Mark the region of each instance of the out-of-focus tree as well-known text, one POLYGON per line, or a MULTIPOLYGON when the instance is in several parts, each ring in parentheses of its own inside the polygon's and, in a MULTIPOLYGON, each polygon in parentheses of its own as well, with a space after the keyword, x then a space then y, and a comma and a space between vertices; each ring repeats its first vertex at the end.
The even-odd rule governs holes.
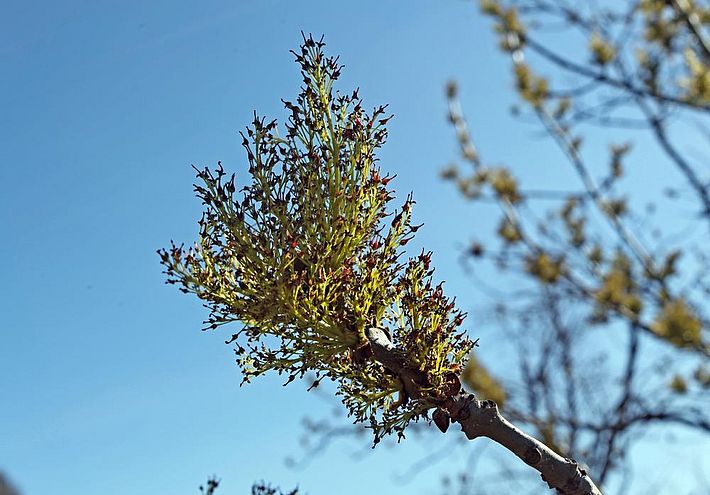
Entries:
MULTIPOLYGON (((486 291, 494 298, 493 320, 517 351, 516 372, 496 370, 484 351, 471 360, 462 378, 480 397, 494 399, 512 419, 534 430, 539 438, 564 456, 584 459, 594 479, 602 485, 627 465, 629 448, 647 430, 681 425, 701 434, 710 433, 710 353, 707 306, 710 293, 710 173, 710 5, 692 0, 659 0, 570 2, 563 0, 480 1, 481 11, 492 18, 502 51, 510 57, 514 84, 521 103, 513 110, 526 125, 538 126, 560 153, 559 163, 547 164, 545 187, 529 187, 517 176, 537 159, 506 166, 490 164, 472 141, 479 121, 473 117, 471 131, 465 119, 454 82, 447 87, 450 120, 455 128, 465 168, 454 164, 441 173, 479 208, 500 213, 493 242, 483 234, 468 247, 464 261, 475 277, 491 268, 506 274, 507 280, 486 291), (645 177, 662 175, 663 185, 652 191, 658 181, 643 182, 645 177), (607 138, 608 150, 600 150, 596 143, 607 138)), ((660 451, 655 457, 660 464, 669 462, 660 451)))

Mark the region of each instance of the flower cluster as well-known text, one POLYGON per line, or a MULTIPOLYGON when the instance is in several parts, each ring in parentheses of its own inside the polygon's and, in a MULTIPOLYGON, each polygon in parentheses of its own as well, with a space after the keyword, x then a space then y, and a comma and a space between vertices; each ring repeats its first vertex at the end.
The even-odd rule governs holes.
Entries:
POLYGON ((289 113, 283 137, 279 135, 277 123, 256 116, 243 138, 252 182, 237 192, 235 175, 228 176, 220 163, 216 170, 198 170, 199 183, 194 189, 204 205, 198 242, 191 248, 174 245, 159 253, 170 283, 198 296, 211 309, 206 328, 213 329, 228 323, 241 322, 241 327, 228 342, 234 344, 245 382, 270 370, 287 376, 289 382, 309 372, 337 383, 344 402, 356 420, 370 423, 378 440, 384 433, 402 432, 410 420, 416 420, 445 396, 452 375, 461 365, 473 344, 457 330, 464 317, 444 295, 441 286, 432 287, 429 254, 401 263, 402 250, 419 227, 411 224, 411 196, 397 212, 387 208, 394 196, 388 185, 392 177, 381 175, 375 153, 387 137, 385 106, 367 114, 357 91, 343 96, 332 88, 342 69, 337 59, 324 56, 324 42, 308 37, 294 54, 304 81, 296 101, 283 103, 289 113), (399 377, 372 358, 366 333, 369 327, 384 328, 393 342, 406 356, 408 365, 427 376, 420 395, 412 400, 397 400, 403 389, 399 377))

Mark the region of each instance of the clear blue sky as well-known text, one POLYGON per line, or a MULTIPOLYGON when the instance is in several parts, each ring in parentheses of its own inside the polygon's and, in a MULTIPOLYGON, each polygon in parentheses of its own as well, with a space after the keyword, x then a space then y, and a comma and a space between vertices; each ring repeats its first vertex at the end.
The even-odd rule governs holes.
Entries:
MULTIPOLYGON (((288 50, 298 45, 301 31, 325 35, 329 52, 340 54, 346 66, 341 87, 347 90, 359 85, 368 105, 388 103, 394 115, 389 140, 381 155, 383 169, 399 174, 395 185, 403 194, 412 190, 417 201, 416 219, 425 222, 417 245, 434 250, 439 275, 467 309, 475 311, 477 298, 456 262, 460 248, 488 225, 487 218, 472 218, 471 211, 436 174, 455 154, 453 135, 445 119, 444 83, 452 76, 460 81, 467 110, 480 116, 472 125, 480 142, 499 160, 555 156, 507 113, 511 98, 508 62, 498 54, 490 27, 472 3, 459 0, 375 1, 121 1, 4 2, 0 22, 0 226, 0 261, 0 466, 27 495, 99 494, 120 495, 197 494, 196 486, 214 472, 224 480, 224 495, 246 493, 252 481, 263 478, 288 487, 300 484, 309 494, 362 494, 364 475, 381 483, 378 493, 432 493, 445 469, 433 468, 403 487, 393 477, 427 452, 429 446, 410 441, 393 449, 381 448, 358 464, 351 459, 352 445, 339 444, 301 470, 287 469, 282 459, 298 452, 301 417, 326 413, 332 406, 297 386, 282 388, 278 380, 265 379, 239 389, 240 379, 224 334, 199 332, 205 312, 198 302, 165 285, 155 250, 172 240, 194 240, 200 207, 192 192, 193 173, 190 164, 241 167, 244 162, 236 132, 246 126, 253 111, 282 118, 280 99, 295 96, 300 78, 288 50)), ((537 167, 531 175, 543 183, 550 169, 537 167)))

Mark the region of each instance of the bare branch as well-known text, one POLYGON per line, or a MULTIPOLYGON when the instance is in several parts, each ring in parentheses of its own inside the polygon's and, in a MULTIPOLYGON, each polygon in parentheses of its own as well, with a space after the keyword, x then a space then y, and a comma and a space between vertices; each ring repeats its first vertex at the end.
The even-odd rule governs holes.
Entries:
MULTIPOLYGON (((601 492, 587 474, 575 461, 563 458, 547 446, 520 430, 502 416, 494 402, 490 401, 479 401, 473 395, 459 392, 446 399, 442 404, 441 410, 445 410, 451 420, 459 423, 467 438, 472 439, 484 436, 500 444, 536 470, 540 472, 544 481, 564 495, 601 495, 601 492)), ((403 360, 402 353, 392 343, 383 329, 368 328, 367 335, 371 345, 374 358, 401 379, 410 394, 416 397, 420 392, 416 389, 421 386, 419 371, 403 360)))
POLYGON ((546 47, 528 36, 525 39, 525 45, 546 59, 554 63, 564 69, 573 72, 597 82, 607 84, 610 86, 625 90, 639 97, 651 97, 661 102, 672 103, 684 107, 705 112, 710 111, 710 105, 685 100, 674 96, 646 90, 636 86, 628 79, 620 80, 612 77, 606 73, 583 66, 569 60, 550 50, 546 47))

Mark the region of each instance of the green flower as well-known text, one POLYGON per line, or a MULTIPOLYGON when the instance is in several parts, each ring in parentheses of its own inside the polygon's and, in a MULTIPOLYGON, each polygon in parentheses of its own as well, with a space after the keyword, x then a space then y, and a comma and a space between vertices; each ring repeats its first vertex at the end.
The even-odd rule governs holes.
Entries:
POLYGON ((237 192, 236 177, 227 175, 220 162, 216 170, 197 170, 201 183, 194 187, 204 206, 198 242, 190 249, 174 245, 159 252, 169 282, 202 299, 211 312, 205 324, 210 330, 229 323, 242 323, 228 343, 234 343, 245 381, 270 371, 286 375, 289 382, 312 371, 318 381, 325 377, 337 383, 339 395, 357 421, 370 423, 377 437, 396 431, 401 435, 409 421, 416 420, 450 393, 451 376, 463 363, 473 343, 457 330, 464 317, 432 282, 429 253, 403 263, 400 259, 403 249, 419 227, 411 225, 411 196, 397 212, 388 208, 395 194, 388 187, 391 177, 381 175, 375 153, 387 137, 385 107, 366 113, 357 92, 345 95, 334 92, 333 85, 342 70, 336 59, 323 55, 324 43, 307 37, 295 57, 305 81, 295 102, 284 102, 289 114, 282 137, 275 122, 256 117, 242 139, 249 165, 250 181, 237 192), (408 398, 398 377, 372 358, 366 331, 372 326, 386 330, 408 365, 422 375, 418 396, 408 398))

